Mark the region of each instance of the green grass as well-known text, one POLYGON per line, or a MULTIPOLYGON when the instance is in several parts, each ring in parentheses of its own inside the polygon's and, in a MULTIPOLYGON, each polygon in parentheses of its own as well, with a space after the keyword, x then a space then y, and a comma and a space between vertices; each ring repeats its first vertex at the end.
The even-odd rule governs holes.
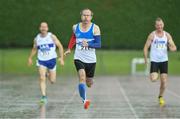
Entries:
MULTIPOLYGON (((99 75, 126 75, 130 74, 131 69, 131 65, 130 64, 132 59, 136 57, 143 57, 143 55, 142 51, 125 51, 121 50, 117 51, 97 50, 97 63, 96 74, 99 75)), ((34 64, 32 67, 28 67, 27 64, 27 60, 30 50, 30 49, 12 49, 10 50, 0 50, 0 73, 7 74, 29 75, 31 75, 37 74, 37 69, 35 65, 35 62, 36 58, 34 58, 34 64)), ((65 65, 66 66, 62 67, 58 64, 57 70, 58 74, 63 75, 75 75, 76 71, 73 62, 73 54, 72 54, 65 58, 65 65)), ((174 75, 180 75, 180 56, 178 55, 180 52, 175 52, 177 53, 169 53, 169 74, 174 75)), ((141 65, 139 67, 138 65, 138 70, 142 70, 145 66, 141 65)))

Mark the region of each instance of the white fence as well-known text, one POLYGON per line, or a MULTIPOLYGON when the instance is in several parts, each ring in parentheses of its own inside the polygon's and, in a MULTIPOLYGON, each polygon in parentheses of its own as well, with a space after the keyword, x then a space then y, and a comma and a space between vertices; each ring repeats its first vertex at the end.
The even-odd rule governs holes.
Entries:
POLYGON ((133 58, 131 62, 131 74, 134 75, 148 75, 149 73, 149 68, 150 70, 149 65, 150 67, 149 62, 149 58, 148 61, 147 66, 144 67, 146 68, 142 71, 137 71, 137 65, 141 64, 145 64, 144 58, 133 58))

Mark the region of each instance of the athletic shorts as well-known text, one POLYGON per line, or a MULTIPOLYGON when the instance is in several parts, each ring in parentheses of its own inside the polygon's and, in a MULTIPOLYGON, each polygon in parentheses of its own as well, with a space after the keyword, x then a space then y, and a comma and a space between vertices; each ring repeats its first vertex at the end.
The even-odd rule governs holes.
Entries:
POLYGON ((157 72, 157 73, 160 72, 160 74, 165 73, 167 74, 168 72, 168 61, 164 61, 166 62, 151 62, 150 73, 157 72))
POLYGON ((56 69, 56 58, 55 58, 45 61, 38 60, 37 63, 38 68, 40 66, 46 67, 47 69, 55 71, 56 69))
POLYGON ((77 71, 81 70, 79 69, 84 69, 86 73, 86 77, 91 78, 95 77, 94 76, 95 71, 96 63, 85 63, 79 60, 74 60, 74 63, 77 71))

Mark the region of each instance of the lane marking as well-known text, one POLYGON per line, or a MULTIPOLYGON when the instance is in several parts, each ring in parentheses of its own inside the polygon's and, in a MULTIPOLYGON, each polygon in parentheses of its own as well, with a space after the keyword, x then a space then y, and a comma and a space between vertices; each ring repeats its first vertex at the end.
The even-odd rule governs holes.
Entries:
POLYGON ((76 89, 73 93, 72 97, 70 98, 69 99, 65 105, 64 106, 61 112, 60 111, 60 115, 63 115, 65 112, 70 103, 72 102, 77 93, 76 89))
POLYGON ((134 115, 136 119, 140 119, 139 118, 136 112, 129 99, 128 96, 127 96, 125 91, 121 85, 120 81, 117 79, 119 83, 118 82, 120 89, 120 90, 122 94, 130 109, 134 115))
POLYGON ((179 95, 173 91, 172 91, 168 89, 167 88, 167 92, 174 96, 178 98, 180 98, 180 95, 179 95))

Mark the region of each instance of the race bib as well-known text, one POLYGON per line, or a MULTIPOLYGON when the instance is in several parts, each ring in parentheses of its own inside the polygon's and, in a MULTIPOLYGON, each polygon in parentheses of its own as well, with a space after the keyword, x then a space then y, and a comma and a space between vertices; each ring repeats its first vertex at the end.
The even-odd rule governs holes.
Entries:
POLYGON ((167 49, 167 45, 165 41, 160 41, 156 40, 155 43, 156 48, 160 50, 162 50, 167 49))
POLYGON ((45 57, 48 56, 49 56, 50 52, 49 54, 50 50, 50 49, 49 45, 45 45, 47 44, 43 45, 40 45, 41 56, 45 57))
POLYGON ((82 51, 85 50, 83 51, 92 50, 92 48, 82 46, 81 44, 77 44, 77 49, 82 51))

